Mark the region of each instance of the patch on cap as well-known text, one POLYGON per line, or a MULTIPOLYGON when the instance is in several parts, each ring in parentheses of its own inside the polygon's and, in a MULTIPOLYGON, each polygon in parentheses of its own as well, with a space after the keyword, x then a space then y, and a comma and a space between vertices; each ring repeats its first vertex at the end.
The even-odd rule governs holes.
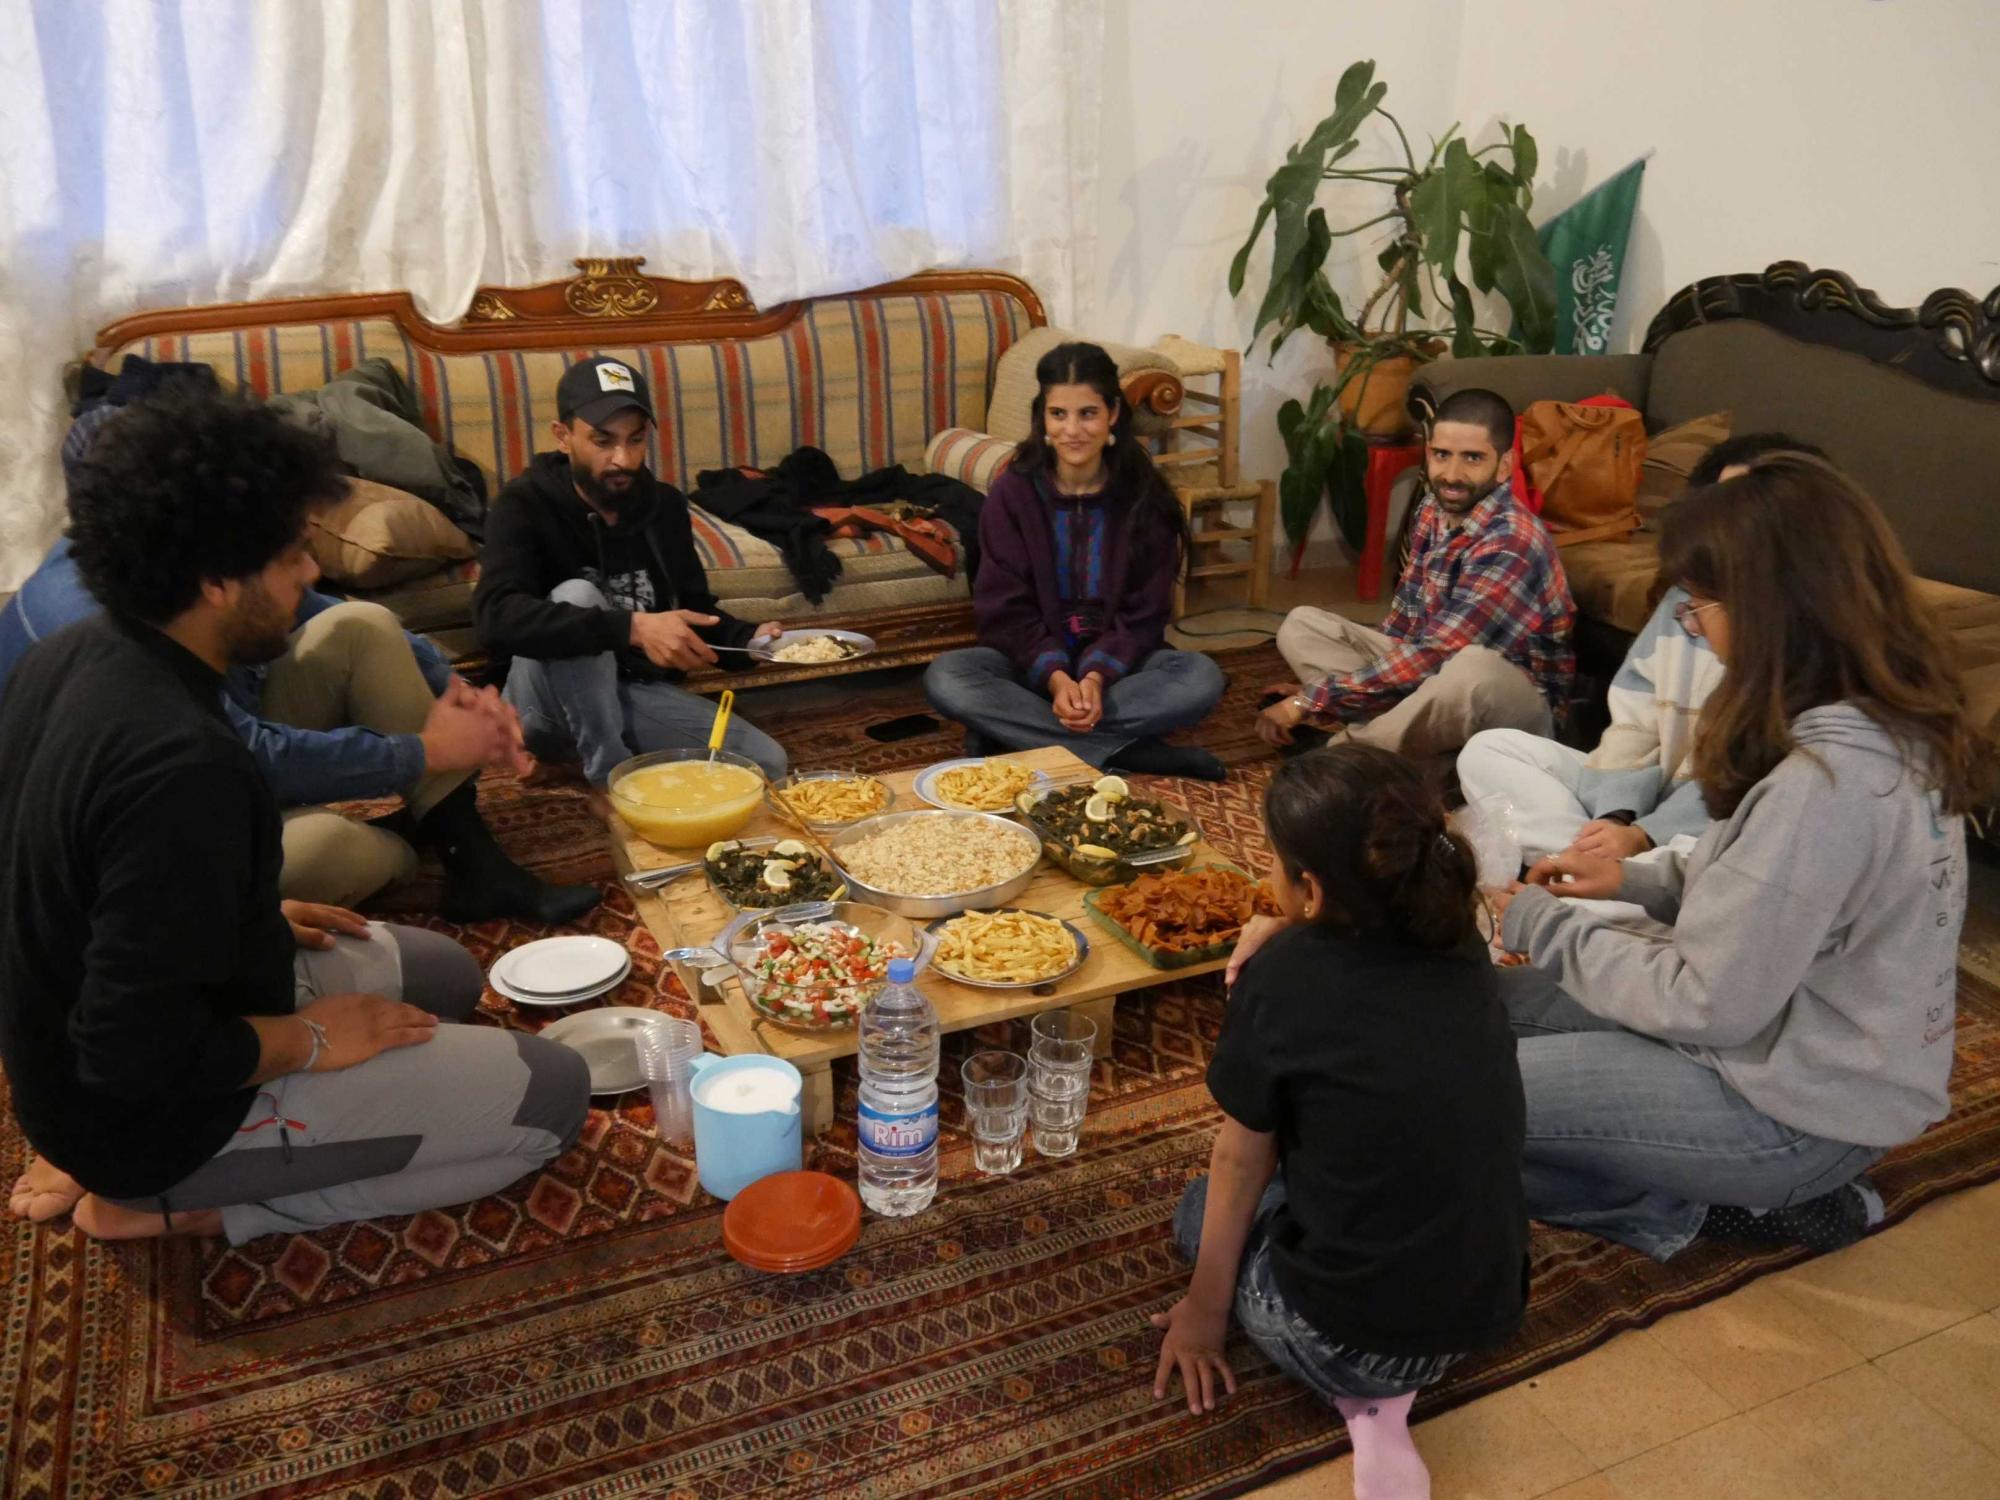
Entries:
POLYGON ((601 391, 612 392, 635 393, 635 388, 633 372, 623 365, 611 363, 597 365, 596 372, 601 391))

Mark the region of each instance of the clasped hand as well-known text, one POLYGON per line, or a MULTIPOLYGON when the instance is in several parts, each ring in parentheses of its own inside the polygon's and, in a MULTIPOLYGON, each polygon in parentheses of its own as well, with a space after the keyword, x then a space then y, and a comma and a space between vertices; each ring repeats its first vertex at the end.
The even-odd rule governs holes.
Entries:
POLYGON ((1053 708, 1064 728, 1074 733, 1088 733, 1097 727, 1103 716, 1103 679, 1098 672, 1087 673, 1080 681, 1066 672, 1058 671, 1051 676, 1049 684, 1053 708))

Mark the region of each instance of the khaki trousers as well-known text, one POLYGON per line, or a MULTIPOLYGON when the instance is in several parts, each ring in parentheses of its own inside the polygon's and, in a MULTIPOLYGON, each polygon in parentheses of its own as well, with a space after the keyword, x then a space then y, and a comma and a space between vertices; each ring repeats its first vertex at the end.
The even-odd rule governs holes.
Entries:
MULTIPOLYGON (((1547 737, 1554 727, 1550 706, 1530 677, 1501 653, 1482 646, 1470 646, 1452 655, 1439 671, 1393 707, 1371 720, 1346 726, 1344 739, 1420 757, 1456 753, 1474 733, 1490 728, 1512 728, 1547 737)), ((1310 684, 1331 674, 1356 672, 1378 660, 1396 643, 1393 637, 1329 611, 1301 606, 1289 612, 1278 633, 1276 646, 1300 681, 1310 684)))
MULTIPOLYGON (((396 616, 380 604, 348 601, 321 612, 293 634, 289 651, 267 667, 262 702, 262 717, 297 728, 326 731, 358 725, 388 735, 421 733, 434 700, 396 616)), ((410 878, 418 864, 416 850, 395 834, 320 806, 302 806, 284 811, 282 897, 351 906, 389 885, 410 878)), ((472 773, 455 772, 424 776, 404 794, 411 816, 421 818, 472 773)))

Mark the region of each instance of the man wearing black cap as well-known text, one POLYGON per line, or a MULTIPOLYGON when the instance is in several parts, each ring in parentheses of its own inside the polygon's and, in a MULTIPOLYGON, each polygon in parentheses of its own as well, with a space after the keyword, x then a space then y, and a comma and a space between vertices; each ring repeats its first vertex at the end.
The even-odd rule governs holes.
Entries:
MULTIPOLYGON (((782 632, 775 622, 753 627, 720 609, 695 548, 687 501, 645 467, 654 417, 645 377, 625 361, 595 355, 570 367, 557 386, 556 451, 538 454, 528 470, 503 488, 489 517, 473 611, 480 641, 497 661, 508 659, 505 696, 517 709, 530 750, 547 761, 580 760, 587 781, 602 789, 615 765, 635 753, 705 745, 715 711, 713 703, 674 685, 685 671, 716 661, 714 646, 741 646, 782 632)), ((739 718, 731 721, 726 748, 754 759, 772 776, 785 774, 788 758, 775 741, 739 718)))

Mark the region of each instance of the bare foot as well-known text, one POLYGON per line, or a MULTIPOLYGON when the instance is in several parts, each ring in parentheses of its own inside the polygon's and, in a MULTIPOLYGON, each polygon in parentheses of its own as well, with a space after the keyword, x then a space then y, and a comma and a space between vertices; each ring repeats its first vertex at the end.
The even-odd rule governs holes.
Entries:
POLYGON ((75 1206, 74 1221, 88 1235, 99 1240, 130 1240, 168 1236, 217 1236, 224 1230, 220 1210, 174 1213, 170 1225, 166 1215, 124 1207, 90 1193, 75 1206))
POLYGON ((81 1184, 43 1158, 36 1157, 12 1186, 8 1207, 10 1215, 32 1222, 43 1222, 70 1212, 84 1196, 85 1191, 81 1184))

